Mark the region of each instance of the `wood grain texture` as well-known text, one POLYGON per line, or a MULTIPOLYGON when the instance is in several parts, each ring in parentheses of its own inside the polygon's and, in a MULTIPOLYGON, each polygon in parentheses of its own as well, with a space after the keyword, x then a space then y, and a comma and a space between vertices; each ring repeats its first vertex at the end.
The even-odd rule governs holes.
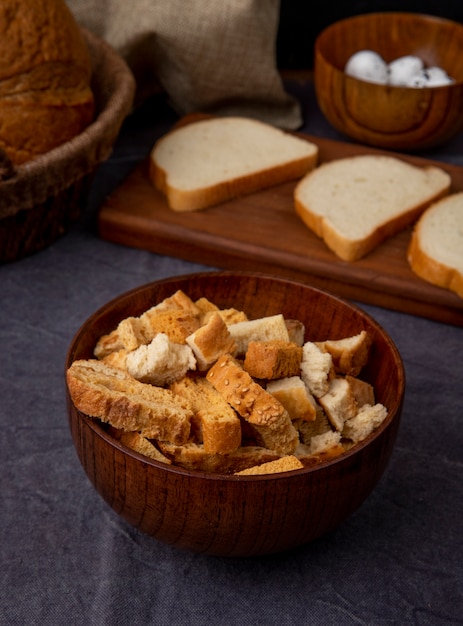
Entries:
POLYGON ((220 556, 246 556, 280 552, 311 541, 335 528, 366 499, 385 470, 393 449, 401 414, 405 385, 404 369, 399 353, 390 338, 373 319, 358 308, 309 286, 282 279, 239 273, 212 272, 162 280, 133 290, 108 303, 87 320, 73 339, 66 360, 66 369, 75 359, 91 357, 97 339, 114 328, 120 320, 129 315, 138 315, 180 288, 193 299, 205 296, 221 307, 233 306, 245 310, 251 318, 280 313, 306 324, 306 339, 341 338, 365 329, 373 336, 372 354, 362 377, 375 386, 378 401, 384 403, 390 411, 386 420, 369 438, 341 457, 310 468, 272 476, 228 476, 189 471, 159 463, 130 450, 111 437, 103 425, 78 412, 68 396, 69 423, 76 451, 87 476, 97 491, 113 510, 130 524, 161 541, 183 549, 220 556))
MULTIPOLYGON (((427 283, 415 275, 410 268, 405 256, 412 229, 407 229, 386 241, 365 258, 353 263, 341 261, 302 222, 295 212, 293 202, 294 182, 281 185, 201 211, 178 213, 170 210, 162 194, 153 188, 148 177, 148 164, 146 160, 106 199, 99 212, 99 230, 101 237, 114 242, 224 269, 260 271, 303 281, 320 288, 329 290, 343 297, 456 325, 463 325, 463 300, 451 292, 427 283)), ((373 153, 384 154, 382 150, 300 134, 319 146, 321 163, 357 154, 373 153)), ((463 190, 463 168, 425 160, 418 157, 400 155, 404 160, 419 165, 433 164, 443 168, 452 175, 452 191, 463 190)))
POLYGON ((328 121, 340 132, 363 143, 388 149, 414 151, 439 145, 447 141, 463 128, 463 71, 461 61, 461 50, 463 38, 463 25, 442 18, 402 12, 389 12, 360 15, 341 20, 327 27, 316 39, 314 57, 315 89, 319 106, 328 121), (457 82, 448 86, 421 89, 378 85, 348 76, 344 73, 344 68, 351 55, 361 50, 374 50, 388 63, 404 55, 415 55, 421 58, 427 67, 440 66, 457 82))

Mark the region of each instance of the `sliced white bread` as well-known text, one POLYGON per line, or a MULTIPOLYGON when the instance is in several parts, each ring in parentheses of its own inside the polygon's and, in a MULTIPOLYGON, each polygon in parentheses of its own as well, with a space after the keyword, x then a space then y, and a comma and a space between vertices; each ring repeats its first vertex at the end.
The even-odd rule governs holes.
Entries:
POLYGON ((318 147, 313 143, 282 131, 268 124, 252 119, 237 117, 203 119, 172 130, 157 141, 151 152, 149 174, 154 185, 166 196, 169 207, 177 211, 190 211, 204 208, 281 183, 299 178, 315 167, 318 157, 318 147))
POLYGON ((430 203, 444 196, 449 192, 451 179, 448 173, 437 167, 417 167, 398 158, 386 155, 361 155, 328 162, 309 173, 297 184, 294 194, 295 210, 302 220, 340 258, 347 261, 355 261, 365 256, 383 241, 415 221, 430 203))
POLYGON ((463 191, 448 196, 433 205, 425 211, 416 224, 411 239, 408 251, 408 260, 413 271, 421 278, 431 283, 450 290, 463 298, 463 191))

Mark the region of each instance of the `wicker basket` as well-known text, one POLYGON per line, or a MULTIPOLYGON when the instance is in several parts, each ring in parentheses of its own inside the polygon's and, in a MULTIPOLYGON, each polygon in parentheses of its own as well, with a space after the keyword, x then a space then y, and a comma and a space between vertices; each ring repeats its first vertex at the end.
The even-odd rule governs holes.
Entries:
POLYGON ((80 134, 64 144, 16 168, 11 163, 4 154, 0 160, 0 263, 9 262, 41 250, 62 235, 79 219, 85 206, 93 176, 98 164, 108 158, 123 121, 131 109, 135 92, 135 80, 124 60, 105 42, 86 30, 82 29, 92 58, 92 88, 95 96, 97 113, 94 122, 80 134))

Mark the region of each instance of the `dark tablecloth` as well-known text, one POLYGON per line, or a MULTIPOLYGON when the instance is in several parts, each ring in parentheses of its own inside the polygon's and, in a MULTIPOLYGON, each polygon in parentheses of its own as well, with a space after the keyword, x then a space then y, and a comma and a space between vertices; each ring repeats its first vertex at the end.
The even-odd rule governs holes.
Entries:
MULTIPOLYGON (((148 152, 154 140, 176 120, 163 95, 157 96, 127 120, 110 159, 99 168, 85 215, 71 232, 45 250, 34 256, 0 267, 1 304, 0 311, 0 431, 1 543, 0 625, 28 624, 106 625, 121 624, 197 624, 252 625, 411 624, 430 625, 463 623, 463 434, 462 398, 463 380, 463 329, 362 304, 393 337, 402 355, 407 373, 407 388, 401 428, 391 462, 376 489, 356 513, 331 534, 289 553, 249 559, 226 559, 188 553, 163 544, 135 530, 115 515, 92 488, 77 459, 68 429, 64 390, 64 360, 68 345, 80 325, 98 307, 124 291, 159 278, 210 268, 101 241, 96 234, 95 219, 100 202, 148 152)), ((287 87, 304 102, 305 130, 312 134, 340 138, 321 117, 309 86, 293 80, 287 87)), ((427 156, 463 165, 463 136, 427 156)))

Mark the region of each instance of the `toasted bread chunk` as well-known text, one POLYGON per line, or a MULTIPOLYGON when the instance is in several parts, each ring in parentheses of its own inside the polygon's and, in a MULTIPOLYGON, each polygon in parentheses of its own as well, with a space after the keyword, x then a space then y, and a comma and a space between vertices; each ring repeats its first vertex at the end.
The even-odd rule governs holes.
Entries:
POLYGON ((333 429, 327 417, 322 408, 317 405, 317 415, 315 421, 308 421, 300 419, 293 420, 293 424, 298 431, 301 444, 310 445, 311 437, 325 433, 333 429))
POLYGON ((254 378, 271 380, 298 375, 300 371, 300 366, 302 358, 302 347, 295 343, 274 339, 266 341, 250 341, 247 350, 244 361, 244 369, 254 378))
POLYGON ((201 312, 200 319, 202 325, 207 322, 211 314, 215 312, 219 313, 222 318, 227 325, 248 320, 247 315, 243 311, 233 308, 221 309, 215 304, 210 301, 207 298, 203 297, 196 301, 195 303, 201 312))
POLYGON ((173 295, 164 299, 159 303, 148 309, 146 313, 151 314, 155 312, 179 310, 192 314, 194 316, 200 316, 200 309, 196 306, 195 302, 181 290, 177 290, 173 295))
POLYGON ((213 453, 224 454, 233 452, 241 446, 241 421, 233 409, 207 379, 200 377, 185 377, 170 386, 171 391, 186 399, 194 410, 197 429, 200 434, 200 440, 203 444, 205 453, 213 453))
POLYGON ((378 403, 373 406, 366 404, 360 408, 357 414, 351 418, 346 420, 342 432, 343 436, 355 442, 358 442, 363 440, 373 432, 384 420, 387 416, 387 410, 383 405, 378 403))
POLYGON ((185 339, 192 350, 196 358, 199 370, 204 371, 210 368, 220 356, 227 353, 234 354, 236 347, 236 343, 230 334, 227 326, 221 316, 218 312, 213 312, 206 323, 185 339))
POLYGON ((259 475, 280 473, 304 468, 304 466, 296 456, 292 455, 287 455, 273 461, 268 462, 239 471, 234 473, 237 475, 259 475))
POLYGON ((167 464, 172 464, 171 460, 161 453, 148 439, 137 432, 129 432, 119 431, 119 436, 117 437, 121 443, 133 450, 149 458, 167 464))
POLYGON ((295 343, 300 346, 303 346, 305 338, 305 325, 301 321, 292 319, 285 319, 285 323, 288 331, 290 341, 295 343))
POLYGON ((312 395, 317 399, 327 393, 329 386, 329 382, 333 375, 333 367, 332 358, 330 354, 321 350, 314 342, 306 342, 303 347, 303 352, 301 366, 301 377, 307 386, 312 395))
POLYGON ((230 355, 223 355, 207 373, 207 378, 226 400, 254 429, 258 438, 259 444, 277 452, 281 455, 293 453, 298 441, 298 435, 287 412, 281 403, 254 381, 250 375, 245 371, 237 360, 230 355))
POLYGON ((188 371, 196 369, 196 360, 192 350, 188 345, 173 343, 165 333, 158 333, 148 345, 141 345, 135 350, 128 352, 125 357, 125 365, 129 373, 139 381, 158 386, 164 386, 185 376, 188 371))
POLYGON ((171 460, 173 464, 188 470, 195 470, 218 473, 231 474, 253 466, 280 458, 279 454, 266 448, 257 446, 244 446, 239 448, 233 453, 225 454, 207 453, 204 448, 203 444, 199 444, 190 442, 183 445, 179 445, 160 440, 158 444, 162 452, 171 460))
POLYGON ((325 412, 332 426, 338 431, 342 431, 345 421, 350 419, 356 415, 358 411, 358 406, 348 381, 343 378, 335 378, 330 381, 328 392, 318 400, 325 412))
POLYGON ((198 317, 189 312, 186 312, 182 310, 162 311, 151 310, 142 315, 140 320, 144 327, 146 336, 150 341, 159 333, 163 333, 167 335, 171 341, 175 343, 184 344, 188 336, 199 328, 200 324, 198 317))
POLYGON ((89 416, 98 418, 102 421, 110 424, 116 428, 128 431, 139 431, 149 438, 160 438, 181 444, 189 439, 193 411, 186 401, 176 396, 169 390, 142 383, 123 370, 109 366, 103 362, 95 359, 77 360, 67 370, 67 380, 70 396, 77 409, 89 416))
POLYGON ((346 374, 345 378, 349 385, 352 393, 354 397, 359 408, 366 404, 375 405, 375 396, 374 389, 372 385, 358 378, 347 375, 346 374))
POLYGON ((327 340, 323 342, 317 342, 316 345, 322 350, 331 354, 335 371, 338 374, 348 374, 352 376, 357 376, 368 360, 371 343, 371 337, 364 329, 361 332, 354 336, 337 340, 327 340))
POLYGON ((279 314, 275 315, 236 323, 229 326, 230 333, 237 345, 236 354, 238 356, 246 353, 250 341, 267 341, 275 339, 283 341, 289 342, 289 333, 283 315, 279 314))
POLYGON ((315 421, 317 414, 317 409, 316 402, 305 384, 299 376, 291 376, 268 382, 265 389, 270 393, 284 406, 292 420, 300 419, 308 421, 315 421))

